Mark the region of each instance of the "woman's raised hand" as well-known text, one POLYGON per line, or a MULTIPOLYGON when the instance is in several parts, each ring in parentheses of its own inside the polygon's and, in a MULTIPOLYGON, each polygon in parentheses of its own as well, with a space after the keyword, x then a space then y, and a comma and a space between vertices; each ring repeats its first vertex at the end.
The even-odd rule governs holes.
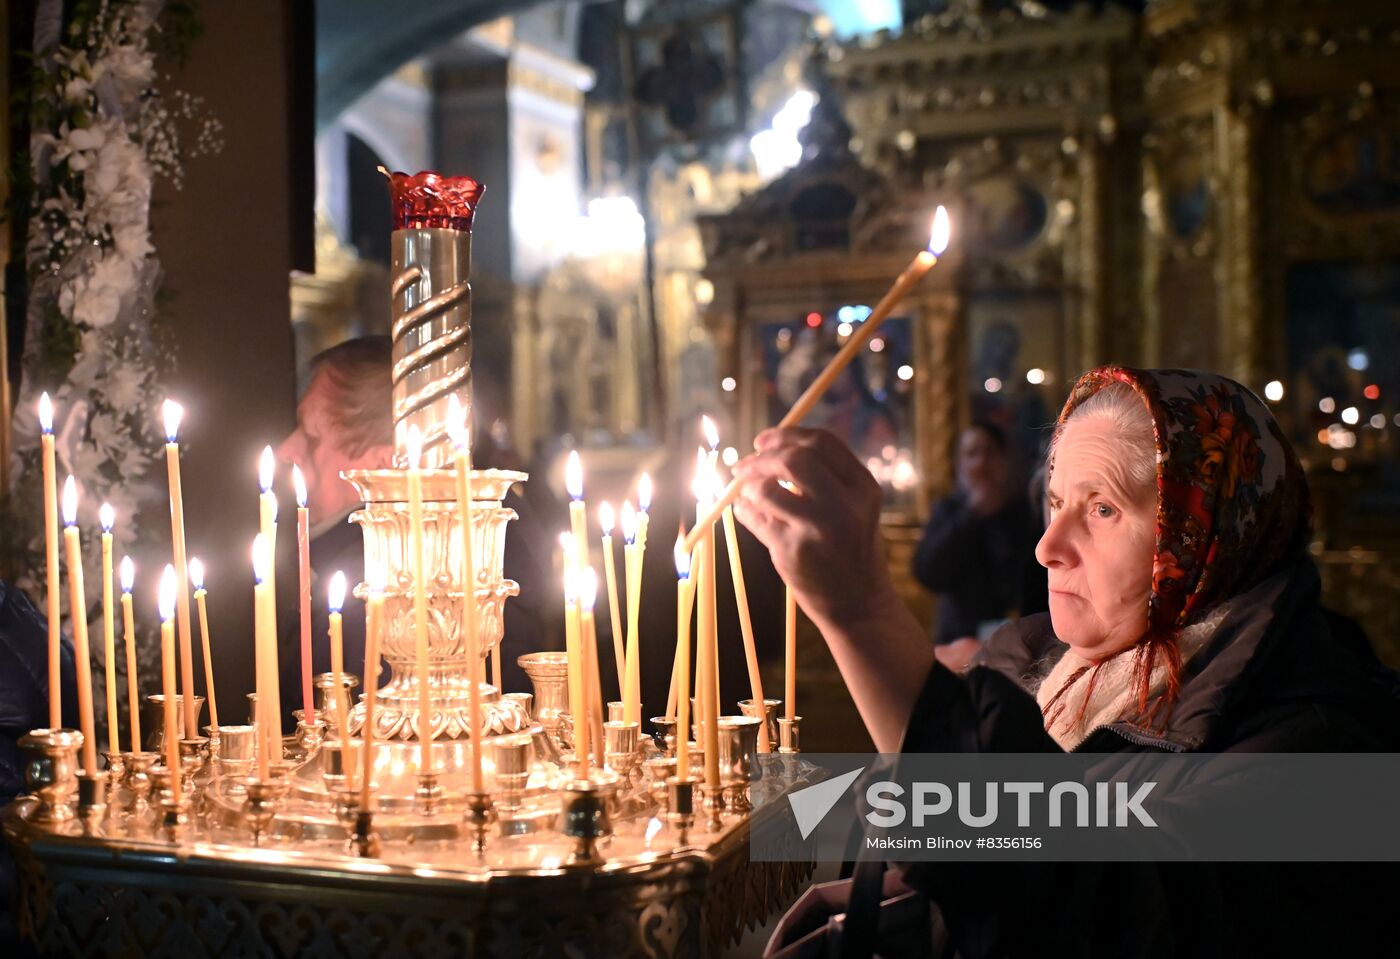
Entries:
POLYGON ((743 485, 735 504, 736 515, 769 549, 776 570, 793 589, 803 610, 818 623, 851 623, 869 615, 873 604, 889 603, 895 592, 880 545, 879 520, 882 494, 878 483, 841 440, 825 430, 789 428, 765 430, 755 439, 756 452, 735 464, 734 475, 743 485))

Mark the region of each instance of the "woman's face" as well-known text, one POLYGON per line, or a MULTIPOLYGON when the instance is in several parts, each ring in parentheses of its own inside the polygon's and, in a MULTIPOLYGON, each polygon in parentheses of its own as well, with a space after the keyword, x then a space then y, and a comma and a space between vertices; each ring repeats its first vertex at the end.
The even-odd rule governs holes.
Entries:
POLYGON ((1155 490, 1152 483, 1135 487, 1121 463, 1123 452, 1107 420, 1095 418, 1068 421, 1058 441, 1047 496, 1051 521, 1035 552, 1038 561, 1048 569, 1049 603, 1055 634, 1082 656, 1098 660, 1136 644, 1147 631, 1155 536, 1155 490))

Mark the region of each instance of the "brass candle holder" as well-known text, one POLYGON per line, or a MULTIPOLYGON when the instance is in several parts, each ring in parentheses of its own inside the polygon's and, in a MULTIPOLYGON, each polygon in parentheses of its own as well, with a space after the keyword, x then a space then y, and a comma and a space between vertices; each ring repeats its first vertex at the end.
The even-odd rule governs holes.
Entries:
POLYGON ((61 823, 74 818, 73 798, 77 791, 77 753, 83 742, 82 733, 76 730, 64 729, 37 729, 18 739, 18 745, 26 753, 25 778, 27 791, 38 797, 39 805, 32 817, 36 822, 51 824, 61 823))
POLYGON ((123 783, 129 796, 126 812, 134 819, 142 818, 149 812, 148 800, 154 785, 151 774, 161 759, 160 754, 144 751, 124 753, 125 776, 123 783))
POLYGON ((761 707, 751 699, 739 700, 737 704, 740 710, 741 715, 765 719, 767 726, 767 735, 770 752, 778 750, 780 738, 777 722, 777 712, 783 702, 779 699, 765 698, 761 707))

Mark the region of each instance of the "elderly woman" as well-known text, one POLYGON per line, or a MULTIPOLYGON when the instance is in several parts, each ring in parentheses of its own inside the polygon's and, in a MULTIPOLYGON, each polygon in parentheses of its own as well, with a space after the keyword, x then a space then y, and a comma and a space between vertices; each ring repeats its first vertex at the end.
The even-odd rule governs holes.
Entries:
MULTIPOLYGON (((883 752, 1030 751, 1393 751, 1400 747, 1400 681, 1319 605, 1319 578, 1306 552, 1309 529, 1307 488, 1299 463, 1266 407, 1243 386, 1210 373, 1104 367, 1081 376, 1059 418, 1047 483, 1051 520, 1035 554, 1048 571, 1051 611, 1003 626, 964 674, 939 665, 920 627, 896 595, 878 546, 879 488, 831 435, 807 430, 768 430, 735 472, 745 483, 735 511, 763 542, 831 649, 878 749, 883 752)), ((1152 955, 1329 954, 1383 916, 1375 883, 1395 889, 1395 870, 1348 868, 1287 864, 991 863, 910 865, 904 878, 938 903, 962 957, 1008 955, 1152 955)))

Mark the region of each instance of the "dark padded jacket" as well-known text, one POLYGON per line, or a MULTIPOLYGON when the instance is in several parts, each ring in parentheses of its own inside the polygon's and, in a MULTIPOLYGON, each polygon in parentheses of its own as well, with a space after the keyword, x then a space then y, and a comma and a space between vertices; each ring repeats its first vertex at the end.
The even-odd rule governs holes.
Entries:
MULTIPOLYGON (((1044 863, 906 863, 905 878, 940 905, 961 959, 1009 956, 1148 957, 1395 955, 1398 934, 1393 910, 1400 899, 1400 863, 1044 863)), ((1289 568, 1232 602, 1211 639, 1183 668, 1181 694, 1164 731, 1151 731, 1123 722, 1098 727, 1076 748, 1078 752, 1175 751, 1327 752, 1332 751, 1389 752, 1400 749, 1400 676, 1383 666, 1353 628, 1320 607, 1317 570, 1308 562, 1289 568)), ((1028 677, 1041 675, 1066 649, 1053 634, 1046 614, 1010 623, 996 634, 962 677, 936 665, 915 708, 903 741, 903 752, 955 752, 974 742, 977 750, 992 752, 1062 752, 1047 732, 1028 677)))

